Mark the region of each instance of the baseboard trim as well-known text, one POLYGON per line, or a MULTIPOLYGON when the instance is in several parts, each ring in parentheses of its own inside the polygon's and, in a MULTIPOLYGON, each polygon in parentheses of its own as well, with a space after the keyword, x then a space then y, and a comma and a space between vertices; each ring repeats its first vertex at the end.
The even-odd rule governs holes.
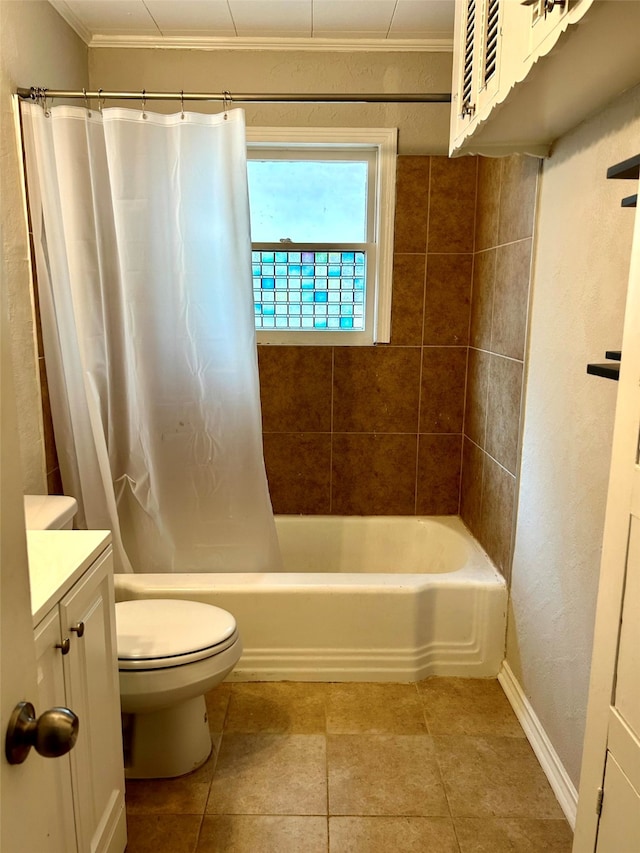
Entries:
POLYGON ((575 829, 578 794, 533 708, 527 698, 522 688, 508 664, 504 662, 498 676, 498 680, 502 687, 549 782, 571 828, 575 829))

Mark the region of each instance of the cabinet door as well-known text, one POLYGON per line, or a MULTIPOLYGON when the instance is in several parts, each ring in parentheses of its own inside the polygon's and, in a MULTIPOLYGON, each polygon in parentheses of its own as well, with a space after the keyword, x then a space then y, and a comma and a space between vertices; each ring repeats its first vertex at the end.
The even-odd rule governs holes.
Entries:
POLYGON ((502 0, 464 0, 463 4, 456 4, 456 15, 451 129, 452 139, 456 139, 465 133, 476 120, 484 118, 498 91, 500 63, 502 0))
POLYGON ((539 0, 529 7, 531 15, 529 34, 529 50, 527 55, 535 54, 539 52, 544 55, 548 49, 545 42, 548 38, 552 44, 554 40, 554 33, 559 26, 568 11, 568 3, 555 0, 539 0))
POLYGON ((477 69, 479 61, 481 15, 481 7, 483 0, 464 0, 456 3, 456 13, 454 43, 454 72, 452 90, 451 129, 451 139, 457 139, 473 121, 476 109, 477 69))
POLYGON ((112 559, 110 549, 83 577, 60 603, 61 630, 72 638, 70 653, 64 658, 67 701, 79 717, 80 722, 77 748, 70 753, 73 779, 73 791, 79 849, 84 853, 118 849, 118 845, 111 847, 114 837, 124 834, 124 777, 120 709, 113 602, 112 559))
MULTIPOLYGON (((55 646, 61 642, 59 613, 57 605, 38 625, 35 630, 36 671, 38 688, 36 710, 37 715, 47 709, 58 706, 66 706, 65 688, 63 670, 63 658, 61 650, 55 646)), ((28 760, 38 765, 38 773, 47 780, 47 792, 54 805, 52 811, 55 816, 55 823, 50 824, 49 833, 55 850, 73 853, 77 851, 72 794, 70 753, 54 760, 42 757, 33 751, 28 760)))

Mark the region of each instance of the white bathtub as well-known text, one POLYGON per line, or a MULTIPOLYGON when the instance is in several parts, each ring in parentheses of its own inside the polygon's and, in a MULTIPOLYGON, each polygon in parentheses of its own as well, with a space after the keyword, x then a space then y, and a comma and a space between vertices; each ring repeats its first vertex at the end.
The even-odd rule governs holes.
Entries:
POLYGON ((415 681, 434 674, 485 677, 496 676, 504 656, 507 592, 504 580, 458 517, 324 517, 282 516, 276 518, 285 569, 283 573, 221 573, 116 575, 116 600, 159 597, 183 598, 215 604, 235 614, 246 650, 230 678, 243 681, 286 680, 333 681, 415 681))

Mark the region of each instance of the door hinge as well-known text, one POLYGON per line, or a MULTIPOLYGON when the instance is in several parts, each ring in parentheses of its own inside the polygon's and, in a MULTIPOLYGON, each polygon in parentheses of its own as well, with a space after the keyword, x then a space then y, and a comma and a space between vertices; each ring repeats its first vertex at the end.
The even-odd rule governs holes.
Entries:
POLYGON ((598 788, 597 793, 596 809, 596 813, 600 816, 602 812, 603 801, 604 795, 604 788, 598 788))

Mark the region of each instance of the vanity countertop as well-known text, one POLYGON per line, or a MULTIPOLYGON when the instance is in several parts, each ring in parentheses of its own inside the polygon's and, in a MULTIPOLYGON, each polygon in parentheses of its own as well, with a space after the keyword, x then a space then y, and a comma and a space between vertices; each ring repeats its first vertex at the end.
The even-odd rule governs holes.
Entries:
POLYGON ((27 530, 27 541, 33 622, 34 627, 66 593, 93 562, 111 545, 111 535, 110 531, 60 530, 27 530))

